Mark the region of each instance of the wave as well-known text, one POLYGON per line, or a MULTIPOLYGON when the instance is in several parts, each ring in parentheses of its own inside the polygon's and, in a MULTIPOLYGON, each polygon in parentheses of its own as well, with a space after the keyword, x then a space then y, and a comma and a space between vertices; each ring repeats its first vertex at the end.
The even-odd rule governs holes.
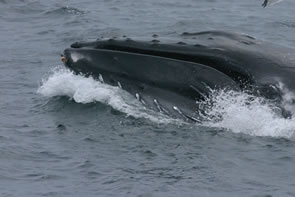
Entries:
MULTIPOLYGON (((229 130, 235 133, 242 133, 254 136, 263 136, 291 138, 295 131, 295 122, 293 117, 287 118, 282 117, 280 109, 270 102, 260 97, 255 97, 244 92, 226 91, 222 90, 220 91, 212 91, 210 96, 206 100, 196 103, 201 107, 200 115, 202 121, 199 126, 203 126, 229 130)), ((62 96, 66 96, 78 103, 86 104, 87 103, 98 102, 106 104, 119 111, 136 118, 144 118, 156 123, 173 124, 183 124, 182 120, 176 120, 159 113, 146 109, 136 98, 120 88, 100 83, 91 77, 87 77, 73 74, 71 71, 63 67, 55 67, 49 75, 42 80, 42 84, 37 91, 44 96, 49 97, 62 96)), ((291 105, 289 101, 292 100, 292 94, 285 94, 286 105, 291 105)))
POLYGON ((64 6, 50 11, 48 11, 44 14, 49 15, 65 15, 63 14, 69 15, 67 14, 72 15, 81 15, 85 14, 85 11, 80 10, 76 8, 67 6, 64 6))

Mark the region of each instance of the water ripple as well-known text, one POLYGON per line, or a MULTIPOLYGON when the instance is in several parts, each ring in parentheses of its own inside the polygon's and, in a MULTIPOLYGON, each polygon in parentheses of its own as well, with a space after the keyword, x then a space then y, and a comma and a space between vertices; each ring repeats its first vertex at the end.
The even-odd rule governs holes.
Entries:
POLYGON ((45 12, 45 15, 50 15, 54 16, 63 15, 82 15, 86 13, 86 12, 81 10, 77 8, 66 6, 59 8, 49 11, 45 12))

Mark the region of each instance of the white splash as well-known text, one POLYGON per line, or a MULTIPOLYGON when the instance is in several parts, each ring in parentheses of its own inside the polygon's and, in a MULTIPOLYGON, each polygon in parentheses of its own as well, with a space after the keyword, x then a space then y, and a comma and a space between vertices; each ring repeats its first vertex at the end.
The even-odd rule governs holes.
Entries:
POLYGON ((88 103, 97 102, 103 103, 110 106, 119 111, 136 118, 145 118, 157 123, 164 123, 168 124, 176 121, 162 114, 154 112, 145 108, 136 98, 120 88, 104 84, 96 80, 91 77, 86 77, 79 75, 75 75, 69 70, 61 67, 53 68, 52 74, 42 80, 42 84, 37 91, 39 93, 44 96, 48 97, 61 96, 67 96, 75 101, 75 102, 84 104, 88 103))
POLYGON ((246 93, 231 91, 212 91, 211 97, 204 101, 199 103, 203 111, 202 117, 203 117, 203 126, 224 128, 236 133, 243 133, 255 136, 287 137, 288 138, 292 137, 295 131, 295 122, 294 118, 287 119, 282 117, 280 109, 273 104, 263 98, 255 97, 246 93))
POLYGON ((284 108, 289 111, 294 112, 295 112, 295 93, 289 90, 283 83, 279 83, 278 86, 279 89, 282 94, 283 102, 283 104, 282 102, 284 108))

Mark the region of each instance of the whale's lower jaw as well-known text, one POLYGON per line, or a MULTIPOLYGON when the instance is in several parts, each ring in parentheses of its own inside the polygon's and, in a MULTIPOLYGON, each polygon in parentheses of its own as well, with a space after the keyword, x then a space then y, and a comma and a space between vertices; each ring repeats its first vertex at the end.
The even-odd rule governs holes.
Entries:
POLYGON ((96 78, 100 82, 119 87, 133 95, 146 107, 153 110, 175 118, 180 118, 189 121, 198 121, 196 113, 198 107, 195 101, 206 98, 211 89, 218 89, 231 87, 233 89, 239 89, 235 82, 230 78, 222 73, 212 68, 200 64, 156 56, 138 54, 126 52, 97 49, 82 48, 80 49, 67 49, 64 53, 66 60, 65 65, 77 74, 90 75, 96 78))
POLYGON ((282 95, 276 85, 280 82, 284 83, 290 90, 294 90, 293 85, 294 70, 295 66, 293 61, 286 59, 285 53, 294 54, 294 50, 264 42, 258 41, 249 36, 216 31, 214 32, 204 32, 192 34, 183 34, 181 38, 187 42, 169 43, 164 43, 153 40, 152 42, 143 41, 123 40, 105 40, 87 43, 74 43, 71 48, 64 50, 64 57, 65 65, 75 72, 93 76, 101 82, 120 87, 136 97, 142 104, 151 109, 170 116, 190 121, 198 121, 197 113, 198 109, 196 101, 207 97, 213 89, 230 89, 237 90, 241 89, 270 98, 278 98, 282 95))

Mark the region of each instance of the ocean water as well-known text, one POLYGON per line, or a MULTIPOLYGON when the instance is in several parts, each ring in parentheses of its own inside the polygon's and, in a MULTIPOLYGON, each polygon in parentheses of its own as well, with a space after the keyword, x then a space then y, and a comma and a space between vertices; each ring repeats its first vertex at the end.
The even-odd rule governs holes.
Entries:
MULTIPOLYGON (((238 1, 232 0, 152 0, 148 1, 128 0, 66 0, 62 1, 28 0, 0 0, 0 96, 0 196, 6 197, 63 196, 138 196, 142 197, 159 196, 226 196, 295 196, 295 120, 282 118, 271 104, 260 98, 237 92, 213 92, 209 101, 204 101, 205 110, 203 123, 197 124, 188 124, 146 110, 131 96, 120 89, 99 83, 90 77, 76 76, 62 66, 60 59, 61 52, 75 41, 88 41, 103 37, 123 36, 136 37, 150 37, 155 34, 173 39, 183 32, 193 32, 211 30, 221 30, 245 33, 260 39, 295 48, 294 34, 295 30, 294 1, 287 0, 263 9, 259 0, 238 1), (206 108, 213 101, 214 105, 206 108)), ((284 97, 286 106, 294 114, 294 93, 286 91, 284 97)))

